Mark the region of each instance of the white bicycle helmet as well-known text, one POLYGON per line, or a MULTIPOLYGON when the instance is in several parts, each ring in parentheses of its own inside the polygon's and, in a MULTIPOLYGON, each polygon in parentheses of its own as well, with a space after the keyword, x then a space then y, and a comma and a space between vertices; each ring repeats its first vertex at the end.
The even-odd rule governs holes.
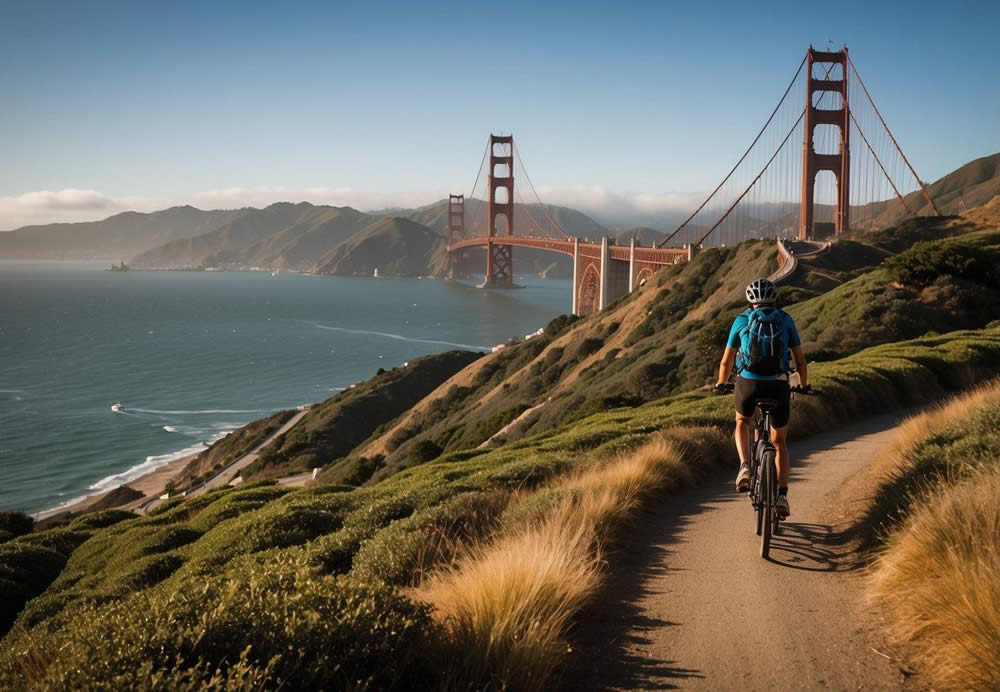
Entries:
POLYGON ((747 301, 752 304, 769 305, 774 305, 777 300, 777 290, 773 282, 765 278, 753 280, 747 287, 745 293, 747 301))

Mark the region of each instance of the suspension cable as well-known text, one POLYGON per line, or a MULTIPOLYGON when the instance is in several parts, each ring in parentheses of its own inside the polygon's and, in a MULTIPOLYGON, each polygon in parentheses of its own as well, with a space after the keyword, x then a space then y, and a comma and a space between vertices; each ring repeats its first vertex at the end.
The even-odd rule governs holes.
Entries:
POLYGON ((694 212, 674 231, 663 240, 655 246, 662 247, 679 233, 708 203, 727 181, 746 158, 764 133, 785 100, 797 80, 806 61, 808 52, 803 58, 796 72, 774 110, 748 148, 725 177, 694 212))
POLYGON ((887 132, 893 144, 912 174, 913 174, 925 197, 936 215, 940 216, 941 214, 927 190, 925 185, 908 160, 892 133, 871 96, 853 60, 848 55, 848 60, 853 71, 880 121, 887 132))
POLYGON ((792 133, 794 132, 804 117, 806 112, 804 107, 802 112, 788 132, 777 149, 765 165, 742 194, 738 197, 722 216, 694 245, 699 247, 717 227, 723 223, 729 214, 739 203, 753 187, 784 147, 792 133))
POLYGON ((861 136, 868 149, 872 154, 874 159, 878 164, 887 179, 892 187, 897 197, 905 209, 909 214, 910 210, 903 197, 900 193, 898 189, 886 170, 878 156, 872 148, 860 125, 856 119, 853 112, 849 110, 851 119, 857 127, 858 132, 861 136))
MULTIPOLYGON (((520 156, 519 150, 512 138, 512 149, 531 189, 543 212, 556 229, 567 239, 570 237, 559 225, 549 213, 542 202, 533 184, 520 156)), ((513 176, 513 171, 510 172, 513 176)))

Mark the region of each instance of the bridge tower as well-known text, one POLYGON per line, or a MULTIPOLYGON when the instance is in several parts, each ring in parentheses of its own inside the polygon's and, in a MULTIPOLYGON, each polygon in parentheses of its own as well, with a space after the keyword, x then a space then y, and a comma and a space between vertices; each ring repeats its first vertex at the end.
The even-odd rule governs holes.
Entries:
MULTIPOLYGON (((449 194, 447 218, 447 238, 449 250, 454 243, 465 238, 465 222, 464 195, 459 195, 449 194)), ((454 279, 455 275, 455 264, 458 258, 456 254, 449 251, 449 263, 447 275, 449 279, 454 279)))
POLYGON ((804 126, 803 171, 799 239, 805 239, 814 235, 814 195, 816 175, 821 171, 831 171, 836 178, 837 190, 834 218, 834 232, 839 235, 849 231, 850 183, 850 168, 849 127, 850 115, 848 95, 848 52, 846 47, 836 52, 815 51, 810 45, 807 57, 807 81, 804 126), (840 131, 839 151, 833 154, 815 152, 814 131, 817 125, 836 125, 840 131), (840 94, 840 107, 835 109, 819 109, 814 106, 814 93, 835 92, 840 94), (841 65, 840 79, 817 79, 813 74, 813 63, 841 65))
POLYGON ((513 158, 513 136, 500 136, 491 134, 489 145, 489 168, 488 185, 489 191, 487 215, 488 224, 487 265, 485 288, 513 288, 512 246, 495 244, 494 239, 497 235, 496 221, 502 217, 505 221, 505 228, 500 235, 513 236, 514 194, 513 158), (498 190, 504 193, 498 196, 498 190))
POLYGON ((449 246, 465 237, 465 224, 464 195, 458 195, 450 194, 448 205, 447 237, 449 246))

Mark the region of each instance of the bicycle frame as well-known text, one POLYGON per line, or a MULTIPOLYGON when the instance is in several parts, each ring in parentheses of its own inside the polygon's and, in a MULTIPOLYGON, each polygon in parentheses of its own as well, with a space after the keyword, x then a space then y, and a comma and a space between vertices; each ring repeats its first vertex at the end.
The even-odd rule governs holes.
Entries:
POLYGON ((751 463, 750 500, 756 515, 756 532, 761 538, 761 558, 768 558, 771 536, 779 533, 779 520, 775 507, 777 495, 777 470, 775 466, 776 450, 771 440, 771 403, 757 403, 754 425, 751 429, 751 463))

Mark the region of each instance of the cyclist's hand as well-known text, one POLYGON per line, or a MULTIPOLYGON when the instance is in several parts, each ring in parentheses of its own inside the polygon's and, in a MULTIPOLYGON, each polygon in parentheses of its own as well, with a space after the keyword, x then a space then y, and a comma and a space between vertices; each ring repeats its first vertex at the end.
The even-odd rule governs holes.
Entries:
POLYGON ((733 385, 727 382, 719 382, 714 385, 713 390, 714 394, 725 394, 731 392, 733 385))

